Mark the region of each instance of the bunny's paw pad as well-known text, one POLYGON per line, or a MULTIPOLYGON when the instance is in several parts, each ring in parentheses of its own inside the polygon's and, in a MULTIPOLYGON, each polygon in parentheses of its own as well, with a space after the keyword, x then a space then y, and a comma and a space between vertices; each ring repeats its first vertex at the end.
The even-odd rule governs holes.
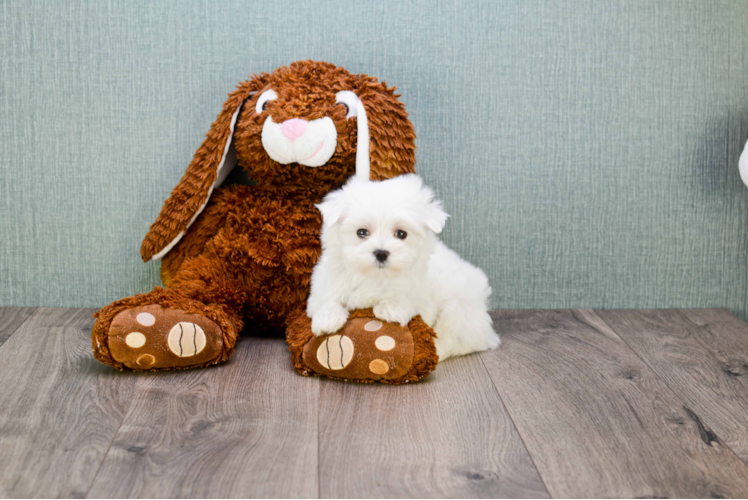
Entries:
POLYGON ((206 365, 220 360, 223 347, 223 335, 217 324, 211 320, 198 314, 192 314, 176 309, 165 308, 155 304, 126 309, 115 316, 108 331, 108 346, 114 360, 133 370, 144 370, 186 368, 206 365))
MULTIPOLYGON (((386 322, 376 319, 369 309, 352 313, 344 327, 333 335, 316 336, 308 335, 295 364, 298 370, 304 375, 321 375, 342 380, 362 382, 402 383, 416 381, 424 377, 435 367, 438 360, 433 341, 433 331, 417 316, 407 326, 386 322)), ((303 322, 308 322, 307 318, 300 318, 294 328, 303 327, 303 322)))

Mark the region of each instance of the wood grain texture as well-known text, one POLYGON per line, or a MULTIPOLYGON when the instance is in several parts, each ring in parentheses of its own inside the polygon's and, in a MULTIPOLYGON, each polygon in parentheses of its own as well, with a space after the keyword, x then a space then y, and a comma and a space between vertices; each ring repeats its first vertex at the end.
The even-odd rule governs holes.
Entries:
POLYGON ((494 311, 494 322, 504 341, 499 350, 446 361, 424 382, 407 386, 359 385, 298 376, 291 368, 285 343, 279 339, 243 338, 230 364, 203 370, 153 374, 122 374, 96 362, 90 352, 91 309, 0 309, 0 332, 14 331, 0 349, 0 497, 469 497, 565 497, 748 497, 748 467, 744 464, 748 407, 748 326, 725 310, 593 311, 494 311))
POLYGON ((668 385, 702 420, 704 424, 713 430, 722 442, 731 448, 744 462, 748 462, 748 326, 725 309, 694 309, 690 310, 601 311, 597 313, 668 385))
POLYGON ((439 366, 431 376, 417 384, 398 386, 348 384, 322 379, 320 401, 320 497, 547 497, 547 492, 489 377, 476 355, 450 360, 439 366))
POLYGON ((503 344, 498 350, 481 355, 551 495, 555 497, 745 497, 748 493, 748 468, 712 434, 667 386, 600 318, 590 311, 524 311, 494 311, 494 326, 502 336, 503 344))
POLYGON ((317 379, 302 377, 292 370, 285 342, 280 339, 247 338, 240 340, 235 355, 228 364, 200 370, 141 374, 137 392, 132 406, 89 493, 91 497, 317 497, 317 415, 319 384, 317 379))
POLYGON ((28 317, 34 312, 35 308, 27 308, 16 307, 12 308, 0 308, 0 346, 15 332, 28 317))
POLYGON ((134 384, 134 378, 117 372, 95 361, 91 353, 90 333, 93 322, 90 309, 39 309, 0 347, 0 378, 2 385, 0 392, 0 482, 10 497, 80 497, 86 494, 128 408, 134 384))

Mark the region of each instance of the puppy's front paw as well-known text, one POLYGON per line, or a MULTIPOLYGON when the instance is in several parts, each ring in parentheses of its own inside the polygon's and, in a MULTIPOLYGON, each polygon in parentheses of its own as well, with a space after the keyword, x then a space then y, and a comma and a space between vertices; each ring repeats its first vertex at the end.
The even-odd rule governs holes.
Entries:
POLYGON ((348 311, 341 307, 326 307, 321 309, 312 316, 312 332, 317 336, 334 333, 341 329, 347 321, 348 317, 348 311))
POLYGON ((406 326, 408 323, 417 313, 413 308, 391 302, 382 302, 373 308, 373 312, 375 317, 384 321, 389 322, 398 323, 402 326, 406 326))

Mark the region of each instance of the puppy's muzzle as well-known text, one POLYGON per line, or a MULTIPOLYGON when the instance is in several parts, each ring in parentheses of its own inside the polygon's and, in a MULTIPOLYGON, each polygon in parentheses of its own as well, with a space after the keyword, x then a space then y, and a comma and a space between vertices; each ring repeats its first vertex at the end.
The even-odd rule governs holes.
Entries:
POLYGON ((378 249, 373 252, 376 258, 379 263, 384 263, 387 259, 390 253, 389 251, 381 249, 378 249))

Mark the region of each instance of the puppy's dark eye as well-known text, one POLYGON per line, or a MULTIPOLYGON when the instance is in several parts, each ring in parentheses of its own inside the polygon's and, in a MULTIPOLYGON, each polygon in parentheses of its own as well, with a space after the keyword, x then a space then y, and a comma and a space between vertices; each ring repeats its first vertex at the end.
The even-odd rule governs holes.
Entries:
POLYGON ((357 236, 361 238, 364 238, 368 236, 369 235, 369 231, 366 229, 358 229, 357 232, 357 236))
POLYGON ((341 102, 337 104, 340 105, 342 105, 345 109, 345 113, 347 117, 349 110, 349 109, 348 105, 344 103, 341 102))
POLYGON ((408 233, 402 230, 398 230, 395 232, 395 236, 399 239, 403 240, 406 239, 408 233))
POLYGON ((267 107, 269 101, 265 101, 267 102, 264 102, 262 106, 262 110, 265 111, 267 107))

